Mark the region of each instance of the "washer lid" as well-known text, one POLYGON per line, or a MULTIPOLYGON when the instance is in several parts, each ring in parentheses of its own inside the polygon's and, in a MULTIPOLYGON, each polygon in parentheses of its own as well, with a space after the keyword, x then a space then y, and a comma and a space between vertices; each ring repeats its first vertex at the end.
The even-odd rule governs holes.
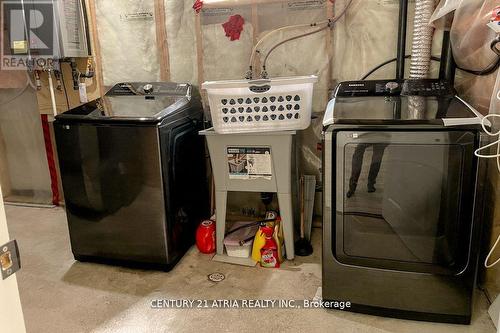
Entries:
POLYGON ((403 124, 407 123, 436 124, 447 126, 475 124, 480 124, 482 117, 476 110, 457 96, 361 96, 357 97, 338 97, 331 100, 328 104, 323 123, 324 127, 334 123, 355 124, 403 124))
POLYGON ((92 120, 123 120, 146 121, 158 121, 190 102, 185 97, 161 96, 142 97, 128 96, 105 96, 59 115, 55 119, 92 120))
POLYGON ((146 96, 142 97, 134 96, 105 96, 98 101, 97 108, 88 116, 98 118, 122 118, 142 120, 153 119, 159 119, 172 111, 175 111, 178 107, 187 102, 184 97, 164 96, 146 96))
POLYGON ((159 121, 166 116, 190 103, 191 99, 191 86, 187 84, 180 84, 165 82, 148 83, 138 82, 120 83, 111 88, 105 96, 64 113, 55 118, 59 119, 117 121, 137 121, 154 122, 159 121))

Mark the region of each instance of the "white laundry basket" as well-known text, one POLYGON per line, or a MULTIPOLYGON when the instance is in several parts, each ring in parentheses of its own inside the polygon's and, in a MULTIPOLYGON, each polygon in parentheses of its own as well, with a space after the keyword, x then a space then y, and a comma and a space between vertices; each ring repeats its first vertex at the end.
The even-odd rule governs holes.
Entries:
POLYGON ((318 81, 317 76, 310 76, 275 78, 271 79, 249 80, 208 81, 202 84, 202 88, 207 90, 214 130, 220 134, 229 134, 286 130, 298 130, 305 129, 310 126, 313 90, 314 83, 318 81))

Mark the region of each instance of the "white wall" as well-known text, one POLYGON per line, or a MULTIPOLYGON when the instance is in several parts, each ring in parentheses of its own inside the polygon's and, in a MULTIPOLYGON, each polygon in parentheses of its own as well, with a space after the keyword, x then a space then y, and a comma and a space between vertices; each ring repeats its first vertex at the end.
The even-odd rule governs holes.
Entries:
MULTIPOLYGON (((18 333, 26 332, 24 321, 18 289, 18 286, 15 274, 4 280, 0 280, 0 318, 1 332, 18 333)), ((2 202, 1 187, 0 189, 0 246, 6 243, 10 240, 9 237, 3 201, 2 202)))

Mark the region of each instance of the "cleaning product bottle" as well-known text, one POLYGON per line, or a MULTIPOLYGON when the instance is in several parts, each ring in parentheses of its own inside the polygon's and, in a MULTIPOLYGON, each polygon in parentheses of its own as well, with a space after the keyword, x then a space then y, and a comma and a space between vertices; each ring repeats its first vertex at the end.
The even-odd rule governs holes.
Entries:
POLYGON ((266 241, 265 235, 262 231, 262 227, 259 227, 254 239, 252 251, 252 256, 251 254, 252 259, 256 262, 260 262, 261 258, 261 250, 264 245, 265 245, 266 241))
POLYGON ((274 228, 266 226, 260 228, 265 235, 265 243, 261 250, 261 259, 260 261, 261 267, 270 267, 279 268, 280 264, 278 252, 278 246, 273 236, 274 232, 274 228))

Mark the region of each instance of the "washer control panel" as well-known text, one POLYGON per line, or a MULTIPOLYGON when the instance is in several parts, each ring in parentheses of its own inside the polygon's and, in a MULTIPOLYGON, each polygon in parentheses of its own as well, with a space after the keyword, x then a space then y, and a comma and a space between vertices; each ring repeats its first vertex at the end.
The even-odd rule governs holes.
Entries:
POLYGON ((184 96, 191 97, 191 86, 188 84, 180 84, 169 82, 123 82, 115 85, 106 95, 109 96, 129 96, 146 95, 146 97, 149 95, 161 95, 180 96, 184 96))

